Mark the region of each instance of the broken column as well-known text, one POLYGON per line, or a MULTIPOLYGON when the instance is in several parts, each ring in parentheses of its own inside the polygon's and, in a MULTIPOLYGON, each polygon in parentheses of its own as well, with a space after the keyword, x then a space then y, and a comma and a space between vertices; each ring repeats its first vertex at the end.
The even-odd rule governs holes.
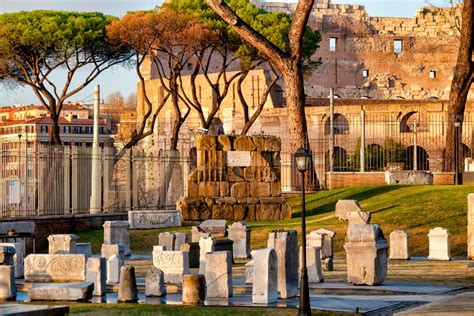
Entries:
POLYGON ((251 229, 249 229, 244 221, 236 222, 232 224, 228 230, 228 238, 233 241, 233 255, 234 259, 244 259, 250 257, 250 243, 251 229))
POLYGON ((86 281, 93 282, 94 284, 93 296, 102 296, 106 294, 107 288, 106 290, 107 272, 106 274, 107 267, 107 263, 106 258, 102 257, 97 258, 88 258, 86 264, 86 281))
POLYGON ((430 230, 428 235, 429 239, 429 255, 428 260, 451 260, 450 253, 450 246, 449 239, 450 233, 448 229, 440 227, 435 228, 430 230))
POLYGON ((388 244, 379 225, 375 224, 353 224, 348 227, 344 248, 346 249, 348 282, 355 284, 376 285, 383 283, 387 275, 387 256, 388 244))
POLYGON ((201 304, 204 302, 206 294, 206 281, 204 275, 184 275, 183 277, 182 304, 201 304))
POLYGON ((124 251, 124 255, 127 256, 131 254, 130 246, 129 225, 128 221, 107 221, 103 224, 104 232, 104 244, 109 245, 118 244, 122 244, 124 251))
MULTIPOLYGON (((278 290, 281 298, 287 298, 296 296, 298 293, 298 254, 297 231, 293 230, 282 230, 280 231, 274 231, 270 233, 268 241, 268 248, 275 249, 278 260, 278 290)), ((255 276, 255 269, 254 274, 255 276)))
POLYGON ((136 303, 138 300, 137 287, 135 273, 135 269, 133 266, 121 267, 120 278, 118 293, 118 302, 129 303, 136 303))
POLYGON ((205 265, 206 267, 206 253, 214 251, 214 243, 215 243, 212 237, 202 237, 199 241, 200 252, 199 273, 204 275, 206 270, 205 265))
POLYGON ((390 235, 390 243, 389 258, 396 260, 405 260, 410 259, 408 244, 409 238, 408 234, 402 230, 394 230, 390 235))
POLYGON ((275 250, 267 248, 265 249, 256 250, 252 253, 254 265, 253 264, 254 280, 252 287, 252 302, 255 304, 268 304, 276 302, 278 298, 278 259, 275 250))
POLYGON ((145 286, 145 295, 148 297, 160 297, 165 295, 166 293, 166 289, 164 285, 164 275, 163 271, 157 268, 153 267, 152 266, 151 270, 147 271, 146 275, 145 286))
POLYGON ((232 282, 232 253, 229 251, 219 251, 215 252, 210 252, 206 253, 206 270, 205 275, 207 291, 207 297, 216 298, 225 298, 232 297, 233 293, 232 282))

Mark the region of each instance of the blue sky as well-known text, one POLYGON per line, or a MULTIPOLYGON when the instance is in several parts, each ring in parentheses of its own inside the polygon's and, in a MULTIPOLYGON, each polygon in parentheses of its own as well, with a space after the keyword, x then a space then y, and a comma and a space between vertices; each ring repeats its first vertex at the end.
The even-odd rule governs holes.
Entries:
MULTIPOLYGON (((160 0, 0 0, 0 13, 35 10, 40 9, 84 11, 98 11, 117 16, 122 16, 130 11, 150 9, 162 3, 160 0)), ((414 16, 418 8, 431 4, 442 6, 448 4, 447 0, 333 0, 332 3, 341 3, 360 4, 364 5, 370 16, 381 16, 410 17, 414 16)), ((127 70, 118 66, 104 72, 97 78, 95 82, 73 97, 70 101, 85 101, 90 102, 94 84, 100 84, 103 97, 115 91, 120 91, 125 97, 136 90, 136 74, 131 70, 127 70)), ((37 100, 30 88, 26 87, 14 89, 8 89, 4 86, 0 84, 0 105, 23 104, 29 104, 33 103, 38 104, 37 100)))

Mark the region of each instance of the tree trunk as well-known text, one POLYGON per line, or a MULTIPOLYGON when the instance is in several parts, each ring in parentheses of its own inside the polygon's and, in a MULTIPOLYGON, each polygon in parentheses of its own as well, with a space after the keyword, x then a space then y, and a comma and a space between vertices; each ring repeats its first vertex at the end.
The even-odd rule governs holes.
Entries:
POLYGON ((455 171, 455 160, 456 156, 455 151, 456 139, 455 122, 460 122, 459 132, 460 134, 458 139, 460 147, 462 142, 462 124, 464 117, 465 106, 467 98, 473 79, 473 73, 472 56, 474 44, 473 17, 473 0, 464 1, 462 16, 462 24, 460 34, 460 44, 450 92, 448 110, 448 117, 446 137, 445 162, 445 171, 455 171))
POLYGON ((177 76, 175 74, 171 74, 170 79, 171 96, 175 119, 174 120, 171 138, 170 142, 170 150, 177 150, 177 147, 179 139, 179 132, 182 125, 184 121, 181 116, 181 111, 179 107, 178 92, 177 76))
POLYGON ((51 114, 50 116, 51 120, 51 128, 49 132, 49 140, 50 144, 56 145, 60 145, 61 144, 60 133, 59 120, 59 116, 55 114, 51 114))

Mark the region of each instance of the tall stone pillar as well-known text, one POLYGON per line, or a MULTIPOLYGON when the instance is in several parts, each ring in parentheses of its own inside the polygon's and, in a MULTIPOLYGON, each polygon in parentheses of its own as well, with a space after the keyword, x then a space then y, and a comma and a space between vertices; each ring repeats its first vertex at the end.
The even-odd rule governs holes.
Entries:
POLYGON ((92 159, 91 186, 90 207, 90 213, 93 214, 101 213, 102 209, 101 192, 101 176, 102 172, 101 167, 101 157, 99 141, 99 131, 100 109, 100 86, 96 85, 94 88, 94 113, 93 136, 92 159))

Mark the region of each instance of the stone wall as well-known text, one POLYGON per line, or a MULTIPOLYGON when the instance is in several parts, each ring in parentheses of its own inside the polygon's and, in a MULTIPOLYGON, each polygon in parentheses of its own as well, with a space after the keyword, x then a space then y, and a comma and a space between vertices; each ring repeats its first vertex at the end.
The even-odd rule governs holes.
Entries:
POLYGON ((218 136, 202 135, 196 137, 195 144, 197 151, 197 168, 191 172, 189 177, 187 197, 177 202, 177 206, 185 221, 200 221, 208 219, 223 219, 235 221, 272 220, 291 218, 291 211, 285 200, 281 195, 280 156, 281 142, 278 137, 270 136, 236 136, 222 135, 218 136))

